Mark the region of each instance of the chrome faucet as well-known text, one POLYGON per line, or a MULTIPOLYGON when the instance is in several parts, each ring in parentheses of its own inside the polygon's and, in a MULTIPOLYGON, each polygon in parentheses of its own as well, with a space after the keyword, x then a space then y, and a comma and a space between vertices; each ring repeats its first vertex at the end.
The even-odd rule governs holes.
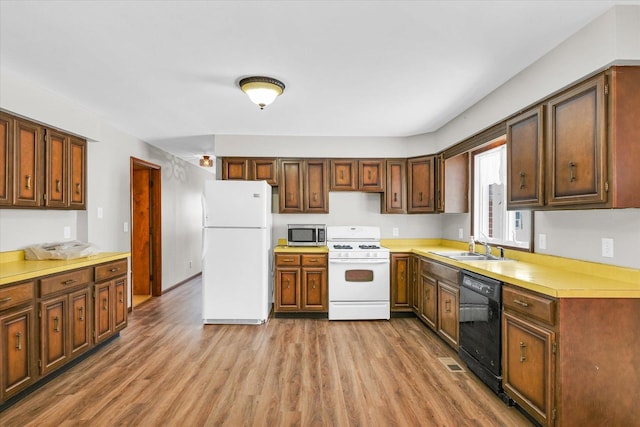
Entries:
POLYGON ((491 256, 491 248, 488 242, 488 238, 487 235, 482 232, 481 233, 481 234, 484 238, 484 242, 481 242, 481 243, 485 248, 485 254, 489 256, 491 256))

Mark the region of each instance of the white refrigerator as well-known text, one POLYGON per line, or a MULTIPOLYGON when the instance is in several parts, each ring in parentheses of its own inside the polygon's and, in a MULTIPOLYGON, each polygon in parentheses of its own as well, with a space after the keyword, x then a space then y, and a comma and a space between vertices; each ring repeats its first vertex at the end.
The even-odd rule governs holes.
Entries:
POLYGON ((261 324, 267 322, 273 299, 273 285, 271 267, 271 234, 272 224, 271 201, 271 186, 264 181, 239 181, 217 180, 206 182, 203 197, 203 271, 202 279, 203 289, 203 306, 202 315, 204 324, 261 324))

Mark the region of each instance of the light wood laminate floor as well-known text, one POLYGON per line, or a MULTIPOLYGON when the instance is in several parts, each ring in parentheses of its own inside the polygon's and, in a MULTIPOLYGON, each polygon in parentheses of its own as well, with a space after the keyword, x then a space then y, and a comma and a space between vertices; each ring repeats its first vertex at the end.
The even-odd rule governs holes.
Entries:
POLYGON ((389 321, 330 321, 307 319, 272 319, 264 326, 201 325, 200 277, 144 304, 130 313, 129 324, 120 336, 91 356, 26 397, 0 414, 0 426, 63 426, 80 425, 103 426, 127 425, 144 426, 503 426, 532 426, 516 409, 506 405, 469 372, 453 373, 447 370, 437 357, 452 357, 459 361, 456 354, 416 319, 393 319, 389 321))

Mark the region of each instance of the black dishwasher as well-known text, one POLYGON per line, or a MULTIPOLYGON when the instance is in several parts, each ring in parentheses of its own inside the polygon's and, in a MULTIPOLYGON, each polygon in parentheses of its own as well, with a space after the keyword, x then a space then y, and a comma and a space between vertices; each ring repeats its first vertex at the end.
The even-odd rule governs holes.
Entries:
POLYGON ((475 374, 497 394, 502 396, 501 353, 501 282, 496 280, 463 270, 461 275, 460 292, 459 356, 475 374))

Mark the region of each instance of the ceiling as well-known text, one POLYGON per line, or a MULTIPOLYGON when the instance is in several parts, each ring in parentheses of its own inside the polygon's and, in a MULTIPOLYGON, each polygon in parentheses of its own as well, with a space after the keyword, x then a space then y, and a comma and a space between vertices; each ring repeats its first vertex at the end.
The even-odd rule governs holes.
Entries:
POLYGON ((615 4, 640 4, 639 1, 268 1, 28 1, 0 0, 0 68, 66 97, 120 129, 190 161, 213 150, 213 135, 382 136, 407 136, 435 131, 559 44, 615 4), (237 82, 248 75, 268 75, 284 81, 285 93, 261 112, 238 88, 237 82))

